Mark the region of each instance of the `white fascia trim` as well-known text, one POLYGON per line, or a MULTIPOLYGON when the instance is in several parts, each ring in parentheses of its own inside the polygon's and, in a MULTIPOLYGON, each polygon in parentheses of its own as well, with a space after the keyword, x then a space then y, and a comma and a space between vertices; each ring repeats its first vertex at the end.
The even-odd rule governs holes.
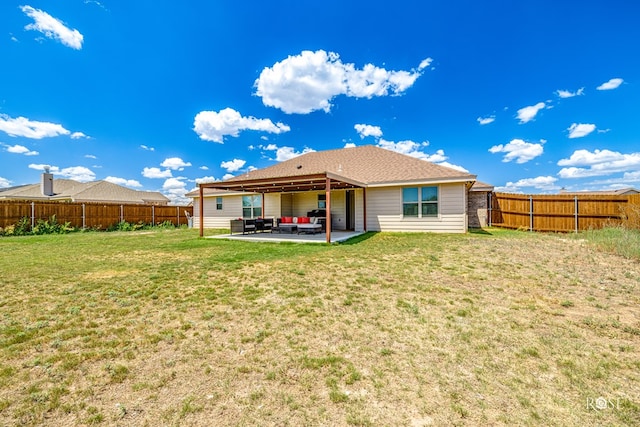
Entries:
POLYGON ((473 176, 462 178, 438 178, 426 180, 418 180, 402 181, 388 182, 376 183, 365 185, 369 188, 382 187, 402 186, 429 185, 446 184, 457 183, 465 183, 474 182, 476 177, 475 175, 471 175, 473 176))

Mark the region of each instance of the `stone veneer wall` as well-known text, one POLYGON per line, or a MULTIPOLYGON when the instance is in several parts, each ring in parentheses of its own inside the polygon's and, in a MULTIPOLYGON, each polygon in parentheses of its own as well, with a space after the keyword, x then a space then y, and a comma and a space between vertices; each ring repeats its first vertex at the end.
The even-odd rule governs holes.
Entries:
POLYGON ((468 224, 469 228, 479 228, 488 226, 488 192, 470 191, 468 197, 468 224))

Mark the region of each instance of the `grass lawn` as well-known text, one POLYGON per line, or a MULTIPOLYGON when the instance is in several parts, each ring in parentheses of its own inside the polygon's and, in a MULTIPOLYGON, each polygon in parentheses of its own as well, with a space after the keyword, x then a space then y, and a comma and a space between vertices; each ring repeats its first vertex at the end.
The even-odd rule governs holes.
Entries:
POLYGON ((318 245, 236 242, 197 238, 197 230, 180 230, 80 234, 0 238, 0 425, 181 425, 299 426, 318 425, 372 426, 511 425, 553 426, 640 425, 640 265, 637 260, 608 253, 579 238, 490 229, 464 235, 372 233, 354 244, 318 245))

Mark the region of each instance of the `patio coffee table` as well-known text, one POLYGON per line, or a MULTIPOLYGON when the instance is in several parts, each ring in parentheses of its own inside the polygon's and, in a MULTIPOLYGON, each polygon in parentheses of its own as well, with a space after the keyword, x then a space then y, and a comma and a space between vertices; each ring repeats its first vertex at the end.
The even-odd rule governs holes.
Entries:
POLYGON ((272 227, 272 232, 276 231, 279 233, 286 232, 292 234, 298 228, 298 224, 290 223, 281 223, 276 227, 272 227))
POLYGON ((317 223, 298 223, 297 226, 297 230, 298 234, 303 233, 310 233, 315 234, 321 231, 322 229, 322 225, 317 223))

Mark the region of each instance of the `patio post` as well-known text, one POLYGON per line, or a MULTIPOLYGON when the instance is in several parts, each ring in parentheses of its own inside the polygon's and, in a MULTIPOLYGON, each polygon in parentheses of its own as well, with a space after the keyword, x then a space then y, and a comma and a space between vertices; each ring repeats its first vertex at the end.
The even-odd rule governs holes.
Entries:
POLYGON ((203 223, 204 211, 203 213, 204 208, 203 193, 203 188, 202 184, 199 184, 199 233, 200 237, 203 237, 203 223))
POLYGON ((325 222, 326 234, 326 242, 331 244, 331 202, 330 198, 331 182, 329 176, 326 179, 326 218, 325 222))
POLYGON ((367 207, 366 198, 366 189, 367 188, 363 187, 363 226, 364 232, 367 232, 367 210, 366 205, 367 207))

